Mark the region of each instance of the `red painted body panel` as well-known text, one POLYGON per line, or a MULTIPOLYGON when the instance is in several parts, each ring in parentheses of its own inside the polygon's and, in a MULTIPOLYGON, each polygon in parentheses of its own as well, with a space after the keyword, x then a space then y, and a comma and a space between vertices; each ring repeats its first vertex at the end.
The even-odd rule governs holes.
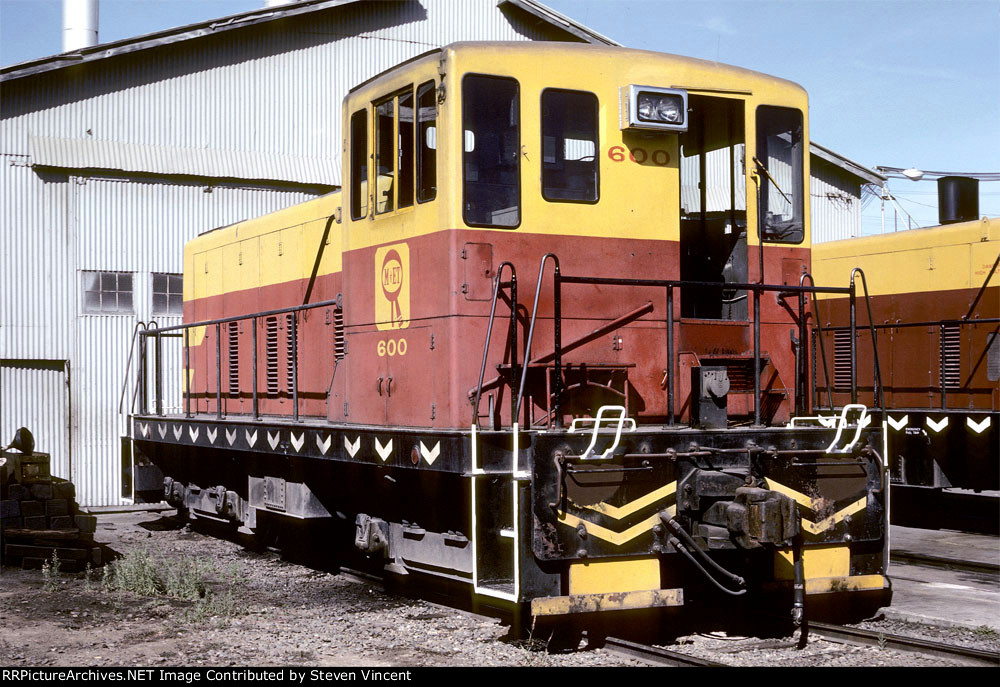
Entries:
MULTIPOLYGON (((406 326, 379 331, 375 322, 376 246, 344 254, 344 273, 319 276, 313 290, 312 302, 343 297, 347 356, 335 366, 333 351, 334 325, 331 307, 304 312, 299 319, 299 414, 348 423, 426 427, 467 427, 474 419, 468 392, 477 386, 492 297, 492 282, 499 264, 507 260, 517 267, 519 311, 519 363, 523 357, 540 261, 547 252, 558 255, 563 276, 679 279, 679 246, 677 242, 530 234, 520 231, 445 230, 407 240, 410 316, 406 326)), ((562 346, 651 301, 654 310, 639 319, 565 354, 568 412, 596 412, 595 404, 626 402, 633 415, 652 421, 666 416, 666 289, 566 284, 562 294, 562 346), (620 393, 598 389, 599 384, 620 393)), ((688 417, 691 364, 724 361, 749 365, 753 350, 752 323, 681 319, 680 291, 674 293, 675 337, 678 364, 675 373, 675 410, 682 419, 688 417)), ((790 417, 795 354, 788 333, 795 328, 796 299, 785 301, 772 292, 761 299, 761 354, 770 362, 762 376, 765 418, 778 422, 790 417)), ((221 295, 186 304, 185 321, 195 321, 300 305, 308 284, 304 280, 221 295)), ((260 412, 265 415, 293 414, 286 359, 288 332, 282 315, 278 332, 278 394, 267 394, 265 323, 259 321, 257 376, 260 412)), ((201 345, 191 349, 193 410, 210 413, 216 412, 215 333, 211 327, 201 345)), ((229 395, 228 332, 222 328, 223 412, 228 415, 252 413, 252 355, 239 355, 239 395, 229 395)), ((770 283, 795 283, 810 259, 807 248, 767 246, 765 273, 770 283)), ((532 349, 533 358, 553 350, 552 263, 546 267, 532 349)), ((506 348, 509 310, 499 303, 484 379, 495 378, 506 348)), ((730 416, 752 415, 752 379, 729 395, 730 416)), ((531 370, 529 388, 536 397, 535 418, 545 415, 545 370, 531 370)), ((485 395, 479 412, 484 415, 493 394, 503 424, 510 424, 509 388, 485 395)), ((247 321, 238 334, 240 352, 250 351, 253 336, 247 321)), ((757 252, 750 246, 748 272, 752 281, 757 278, 757 252)))

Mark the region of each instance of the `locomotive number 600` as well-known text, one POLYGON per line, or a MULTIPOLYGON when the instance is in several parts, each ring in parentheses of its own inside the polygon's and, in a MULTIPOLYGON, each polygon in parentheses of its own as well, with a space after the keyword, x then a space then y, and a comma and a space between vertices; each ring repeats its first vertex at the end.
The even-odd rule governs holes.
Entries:
POLYGON ((405 338, 380 340, 377 345, 377 353, 379 357, 392 356, 398 355, 402 356, 406 354, 407 350, 407 342, 405 338))

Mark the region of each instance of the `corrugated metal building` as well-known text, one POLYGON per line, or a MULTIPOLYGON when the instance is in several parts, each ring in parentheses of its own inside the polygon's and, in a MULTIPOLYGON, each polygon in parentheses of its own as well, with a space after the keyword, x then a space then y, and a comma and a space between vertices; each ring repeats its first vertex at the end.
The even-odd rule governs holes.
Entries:
POLYGON ((821 145, 810 142, 810 202, 812 241, 818 243, 862 236, 862 209, 867 199, 879 197, 886 177, 844 157, 821 145))
MULTIPOLYGON (((341 100, 349 88, 402 61, 442 45, 461 40, 559 40, 614 43, 531 0, 306 0, 108 44, 0 69, 0 204, 4 208, 0 222, 0 443, 6 444, 20 425, 33 429, 38 450, 52 453, 53 473, 76 482, 79 502, 88 506, 121 504, 121 408, 127 413, 134 389, 124 385, 132 335, 139 322, 178 323, 183 244, 201 232, 297 203, 339 187, 341 100)), ((166 395, 179 404, 180 371, 164 370, 164 379, 176 385, 166 395)))

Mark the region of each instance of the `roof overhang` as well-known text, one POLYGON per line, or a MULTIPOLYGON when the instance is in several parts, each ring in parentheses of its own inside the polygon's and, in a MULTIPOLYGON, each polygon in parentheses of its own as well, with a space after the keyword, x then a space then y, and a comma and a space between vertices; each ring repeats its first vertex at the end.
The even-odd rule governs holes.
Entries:
POLYGON ((810 153, 815 156, 828 162, 861 179, 866 183, 882 185, 888 178, 839 154, 823 146, 811 141, 810 144, 810 153))

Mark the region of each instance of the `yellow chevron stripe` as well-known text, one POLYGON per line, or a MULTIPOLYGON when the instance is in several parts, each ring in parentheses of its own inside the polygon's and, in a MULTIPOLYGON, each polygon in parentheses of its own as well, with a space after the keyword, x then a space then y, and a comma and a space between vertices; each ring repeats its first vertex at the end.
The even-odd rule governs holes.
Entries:
POLYGON ((803 506, 812 510, 818 510, 822 503, 823 499, 810 497, 787 486, 769 479, 765 479, 766 486, 770 490, 776 491, 794 500, 803 506))
POLYGON ((670 483, 620 507, 613 506, 605 502, 587 506, 580 507, 589 509, 616 520, 621 520, 666 497, 676 493, 677 481, 670 483))
MULTIPOLYGON (((802 528, 813 534, 818 534, 840 522, 846 517, 864 509, 867 503, 867 494, 858 500, 850 504, 836 513, 816 523, 802 517, 802 528)), ((767 479, 765 482, 768 489, 778 492, 794 500, 801 505, 816 511, 822 503, 822 499, 810 497, 787 486, 775 481, 767 479)))
POLYGON ((846 517, 862 510, 866 507, 867 499, 866 495, 857 501, 821 521, 814 523, 803 518, 802 523, 803 529, 812 534, 818 534, 828 529, 841 521, 846 517))
MULTIPOLYGON (((652 516, 621 532, 615 532, 591 522, 587 521, 568 513, 560 513, 558 518, 560 523, 575 528, 583 524, 588 534, 617 546, 624 544, 649 531, 660 522, 658 514, 652 516)), ((671 516, 675 514, 675 506, 671 506, 666 509, 671 516)))

